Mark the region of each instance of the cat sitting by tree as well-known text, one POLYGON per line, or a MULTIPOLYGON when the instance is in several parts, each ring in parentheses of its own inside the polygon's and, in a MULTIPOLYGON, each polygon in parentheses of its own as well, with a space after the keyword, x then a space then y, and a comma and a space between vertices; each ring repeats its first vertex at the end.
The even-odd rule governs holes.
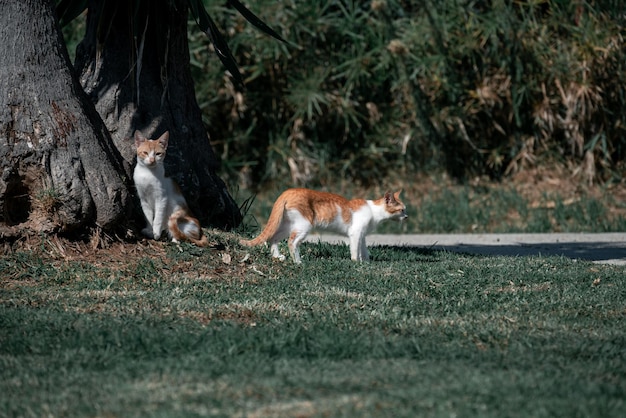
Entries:
POLYGON ((143 136, 140 131, 135 131, 134 138, 137 151, 137 163, 133 174, 133 178, 141 204, 142 209, 148 224, 141 232, 147 237, 158 240, 166 228, 173 242, 188 241, 203 247, 208 245, 207 238, 203 234, 199 221, 191 215, 184 197, 179 187, 174 180, 165 176, 163 161, 166 155, 169 137, 169 132, 166 132, 156 140, 151 140, 143 136))
POLYGON ((375 228, 380 222, 390 219, 401 221, 407 218, 406 208, 399 198, 400 192, 393 193, 387 192, 382 198, 375 200, 354 199, 350 200, 336 194, 300 188, 286 190, 280 195, 274 204, 266 226, 259 236, 251 240, 240 240, 241 245, 252 246, 259 245, 269 241, 271 246, 271 254, 282 261, 286 258, 279 252, 278 243, 288 237, 288 246, 291 257, 295 263, 302 263, 298 247, 312 229, 330 230, 349 237, 351 259, 357 261, 369 261, 369 254, 366 246, 365 237, 367 233, 375 228))

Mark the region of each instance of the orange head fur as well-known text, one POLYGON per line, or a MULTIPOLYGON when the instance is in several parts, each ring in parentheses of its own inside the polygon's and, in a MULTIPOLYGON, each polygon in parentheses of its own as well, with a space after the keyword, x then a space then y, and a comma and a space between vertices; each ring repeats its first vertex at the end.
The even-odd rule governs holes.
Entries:
POLYGON ((385 210, 394 216, 398 221, 402 221, 409 217, 406 213, 406 207, 400 199, 400 195, 402 190, 394 193, 389 191, 387 191, 382 199, 384 200, 385 210))

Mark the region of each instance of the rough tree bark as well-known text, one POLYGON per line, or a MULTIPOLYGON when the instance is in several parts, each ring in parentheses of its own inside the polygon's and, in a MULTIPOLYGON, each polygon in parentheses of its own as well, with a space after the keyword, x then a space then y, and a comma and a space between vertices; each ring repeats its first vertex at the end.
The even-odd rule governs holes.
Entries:
POLYGON ((0 109, 0 236, 20 235, 29 230, 48 232, 67 232, 94 224, 106 229, 114 227, 126 214, 130 201, 128 189, 122 178, 122 159, 112 143, 104 125, 73 74, 71 63, 54 12, 52 0, 0 0, 0 109))
POLYGON ((77 51, 75 66, 80 73, 81 84, 96 106, 125 162, 126 175, 130 178, 135 159, 132 135, 136 128, 149 137, 155 137, 167 130, 170 134, 170 144, 165 162, 167 175, 174 178, 181 187, 191 209, 202 223, 224 228, 233 228, 242 221, 239 209, 215 171, 218 167, 218 161, 212 150, 196 99, 190 70, 187 32, 188 4, 186 0, 165 0, 105 2, 90 0, 86 34, 77 51))

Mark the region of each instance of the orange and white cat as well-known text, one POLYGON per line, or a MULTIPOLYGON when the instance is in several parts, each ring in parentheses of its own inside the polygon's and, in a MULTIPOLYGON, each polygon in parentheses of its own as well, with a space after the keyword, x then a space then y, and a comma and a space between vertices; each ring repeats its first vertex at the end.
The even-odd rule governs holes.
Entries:
POLYGON ((145 236, 158 240, 166 228, 173 242, 188 241, 200 246, 208 245, 207 239, 203 234, 198 220, 191 215, 184 197, 175 181, 165 176, 163 161, 166 155, 169 137, 169 132, 166 132, 156 140, 150 140, 144 136, 137 130, 134 135, 137 152, 137 163, 133 173, 133 177, 137 192, 141 202, 142 209, 148 224, 142 231, 145 236))
POLYGON ((350 200, 336 194, 300 188, 286 190, 280 195, 274 204, 266 226, 259 236, 254 239, 240 241, 242 245, 251 246, 259 245, 269 241, 271 246, 271 254, 282 261, 286 258, 279 252, 278 243, 288 237, 288 246, 291 257, 295 263, 302 263, 298 247, 311 230, 318 229, 332 231, 347 236, 349 240, 351 259, 357 261, 369 261, 369 255, 366 245, 365 236, 381 222, 390 219, 401 221, 407 218, 405 205, 401 202, 399 196, 401 192, 392 193, 388 191, 382 198, 375 200, 354 199, 350 200))

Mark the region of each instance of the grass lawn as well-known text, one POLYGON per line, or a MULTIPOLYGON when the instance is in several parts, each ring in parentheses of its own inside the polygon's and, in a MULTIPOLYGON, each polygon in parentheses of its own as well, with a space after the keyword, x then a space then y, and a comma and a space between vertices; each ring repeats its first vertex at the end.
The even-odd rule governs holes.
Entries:
POLYGON ((211 249, 145 241, 131 244, 111 243, 96 251, 87 244, 48 239, 11 248, 6 244, 0 262, 0 416, 42 417, 221 416, 267 417, 272 416, 405 416, 506 416, 621 417, 626 415, 626 303, 625 268, 559 258, 517 258, 470 256, 421 249, 374 247, 369 265, 350 262, 348 247, 323 244, 303 244, 303 266, 272 261, 267 248, 242 249, 233 234, 210 232, 211 249))

